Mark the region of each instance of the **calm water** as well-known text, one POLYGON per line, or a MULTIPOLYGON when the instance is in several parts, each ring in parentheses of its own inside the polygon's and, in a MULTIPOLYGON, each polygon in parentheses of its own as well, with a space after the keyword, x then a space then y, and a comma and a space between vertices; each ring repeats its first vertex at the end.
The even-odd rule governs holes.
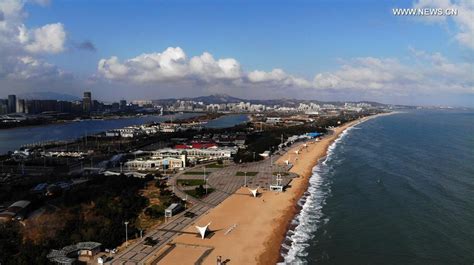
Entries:
POLYGON ((233 115, 226 115, 210 121, 206 124, 203 126, 210 128, 224 128, 229 127, 249 121, 249 119, 248 115, 242 114, 237 114, 233 115))
POLYGON ((382 117, 367 121, 346 132, 331 148, 328 158, 315 169, 308 192, 300 202, 303 209, 294 221, 294 227, 288 233, 283 252, 287 264, 474 264, 474 113, 449 111, 418 111, 382 117))
MULTIPOLYGON (((17 149, 22 145, 53 140, 63 140, 74 139, 83 136, 108 130, 152 122, 158 122, 173 119, 181 119, 201 115, 196 113, 185 113, 183 114, 161 116, 148 116, 110 120, 90 120, 79 122, 73 122, 61 124, 30 127, 17 128, 5 130, 0 130, 0 153, 5 153, 9 151, 17 149)), ((247 115, 228 115, 212 121, 205 125, 205 127, 217 128, 228 127, 247 121, 247 115)))

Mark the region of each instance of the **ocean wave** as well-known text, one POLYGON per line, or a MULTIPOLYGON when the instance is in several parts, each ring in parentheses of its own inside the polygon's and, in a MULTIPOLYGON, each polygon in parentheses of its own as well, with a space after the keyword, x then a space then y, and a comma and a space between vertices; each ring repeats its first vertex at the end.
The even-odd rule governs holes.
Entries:
POLYGON ((305 258, 308 254, 307 249, 309 246, 309 241, 314 238, 315 233, 321 225, 329 222, 329 218, 322 213, 322 209, 325 203, 327 197, 331 191, 328 186, 326 175, 332 168, 329 164, 334 158, 334 153, 337 146, 350 131, 354 127, 350 127, 342 132, 336 140, 328 147, 327 154, 323 161, 313 168, 313 173, 309 180, 309 184, 308 189, 300 199, 297 205, 301 207, 300 211, 291 222, 292 228, 288 230, 285 241, 282 245, 282 250, 281 255, 284 261, 277 264, 306 264, 305 258))

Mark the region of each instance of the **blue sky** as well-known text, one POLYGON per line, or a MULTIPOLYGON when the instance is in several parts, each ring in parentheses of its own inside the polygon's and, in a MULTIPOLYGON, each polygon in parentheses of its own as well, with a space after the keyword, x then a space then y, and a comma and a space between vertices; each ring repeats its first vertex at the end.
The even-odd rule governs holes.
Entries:
POLYGON ((192 55, 198 55, 205 51, 212 53, 215 57, 232 57, 238 59, 245 68, 269 70, 279 67, 296 74, 311 76, 316 72, 333 69, 338 58, 363 57, 367 56, 400 57, 405 55, 409 46, 428 51, 442 51, 455 57, 461 56, 456 43, 450 42, 448 34, 436 25, 428 25, 421 23, 413 23, 412 19, 391 15, 391 7, 410 7, 410 1, 362 1, 357 5, 352 1, 141 1, 139 5, 134 1, 110 1, 101 0, 92 6, 89 1, 58 1, 45 8, 37 5, 28 6, 31 13, 27 25, 34 27, 49 23, 62 22, 71 33, 71 37, 79 41, 85 39, 91 40, 97 48, 97 53, 86 55, 82 53, 73 54, 69 53, 54 59, 57 63, 71 70, 79 69, 87 73, 96 70, 97 59, 116 55, 122 58, 130 58, 145 52, 161 51, 169 47, 179 46, 192 55), (71 56, 77 59, 84 60, 70 60, 71 56))
MULTIPOLYGON (((427 69, 419 74, 430 79, 430 73, 434 71, 431 59, 435 54, 441 54, 446 66, 461 64, 463 74, 472 70, 472 49, 455 38, 463 26, 462 22, 447 17, 440 23, 417 17, 398 17, 391 14, 394 7, 406 8, 415 6, 417 1, 278 1, 114 1, 110 0, 88 1, 52 1, 44 5, 26 1, 22 9, 29 14, 22 22, 31 30, 55 23, 61 23, 67 35, 62 52, 35 54, 36 57, 74 76, 70 93, 78 93, 82 87, 88 87, 102 97, 113 91, 120 97, 153 97, 207 94, 220 92, 249 97, 264 97, 270 91, 279 90, 273 95, 281 97, 291 97, 296 93, 314 98, 337 99, 371 99, 386 101, 413 101, 413 95, 434 104, 441 104, 444 96, 450 103, 463 102, 466 95, 472 98, 472 80, 461 80, 462 88, 453 93, 449 90, 431 91, 423 87, 413 93, 407 93, 409 86, 416 87, 426 80, 398 82, 399 77, 389 77, 381 83, 373 83, 374 93, 358 87, 361 80, 350 80, 350 74, 374 70, 374 75, 378 73, 372 61, 360 69, 358 58, 373 58, 379 60, 376 65, 386 65, 388 60, 397 60, 393 65, 400 73, 411 72, 410 67, 424 60, 417 68, 427 69), (180 47, 188 60, 205 52, 210 53, 216 61, 223 58, 234 58, 243 73, 225 80, 220 76, 214 81, 216 74, 200 76, 196 82, 196 72, 179 74, 176 78, 147 78, 145 82, 129 75, 139 70, 126 61, 142 54, 163 53, 168 47, 180 47), (114 56, 118 57, 118 62, 107 61, 107 67, 126 66, 127 77, 98 69, 98 62, 103 59, 107 60, 114 56), (256 70, 268 73, 277 68, 285 72, 277 77, 262 74, 257 78, 248 78, 245 74, 256 70), (76 45, 88 40, 96 47, 95 51, 76 49, 76 45), (386 91, 395 91, 390 98, 380 91, 380 85, 390 87, 386 91), (316 85, 313 80, 318 73, 323 74, 316 85), (249 92, 264 87, 257 94, 249 92), (396 81, 389 84, 384 83, 391 78, 396 81), (299 83, 295 78, 307 80, 299 83), (329 82, 332 87, 324 87, 329 82)), ((472 12, 471 6, 453 0, 452 4, 461 7, 468 12, 472 12)), ((456 75, 440 81, 450 83, 464 76, 456 75)), ((61 81, 54 80, 54 89, 60 90, 61 81)), ((368 83, 381 81, 367 78, 362 80, 368 83)), ((28 86, 22 82, 22 90, 28 86)))

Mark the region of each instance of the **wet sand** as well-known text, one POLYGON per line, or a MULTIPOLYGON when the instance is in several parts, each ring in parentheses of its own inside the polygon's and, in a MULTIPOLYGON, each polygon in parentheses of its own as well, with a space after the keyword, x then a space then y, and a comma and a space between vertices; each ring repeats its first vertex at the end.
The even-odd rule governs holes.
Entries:
MULTIPOLYGON (((211 221, 210 229, 214 232, 209 237, 203 240, 196 234, 197 230, 192 226, 187 228, 184 233, 172 241, 176 243, 188 244, 213 248, 212 252, 204 259, 202 264, 216 264, 216 256, 222 256, 222 261, 229 260, 229 264, 276 264, 280 258, 280 249, 291 221, 297 213, 297 202, 307 189, 312 170, 319 160, 326 155, 327 149, 331 144, 342 132, 348 128, 373 117, 371 116, 342 125, 333 129, 333 133, 326 136, 317 142, 313 140, 295 145, 275 163, 283 164, 287 160, 294 165, 290 171, 299 175, 300 177, 293 179, 286 191, 282 193, 272 192, 260 189, 261 195, 256 198, 252 197, 247 188, 241 188, 219 205, 204 215, 196 221, 196 225, 204 226, 211 221)), ((177 256, 186 256, 185 249, 175 249, 173 254, 177 256)), ((163 259, 157 264, 170 264, 163 259)))

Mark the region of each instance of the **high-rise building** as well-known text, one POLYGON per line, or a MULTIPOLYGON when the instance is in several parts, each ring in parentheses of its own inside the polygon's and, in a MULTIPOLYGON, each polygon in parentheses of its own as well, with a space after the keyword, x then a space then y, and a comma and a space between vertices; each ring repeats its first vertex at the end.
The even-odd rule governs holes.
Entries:
POLYGON ((6 99, 0 99, 0 114, 7 114, 8 112, 8 100, 6 99))
POLYGON ((72 111, 72 102, 66 101, 58 101, 57 104, 56 109, 58 112, 65 113, 71 113, 72 111))
POLYGON ((30 114, 38 114, 44 112, 51 112, 58 111, 58 104, 57 100, 27 100, 25 103, 24 112, 30 114))
POLYGON ((126 100, 122 99, 121 101, 120 99, 120 109, 126 109, 127 105, 127 104, 126 100))
POLYGON ((87 113, 91 112, 92 110, 92 99, 91 92, 84 92, 83 103, 83 111, 87 113))
POLYGON ((16 106, 17 108, 16 103, 17 105, 16 99, 16 95, 9 95, 8 98, 8 113, 16 113, 16 106))
POLYGON ((23 99, 18 99, 17 102, 17 107, 16 109, 18 113, 26 113, 26 109, 25 100, 23 99))

